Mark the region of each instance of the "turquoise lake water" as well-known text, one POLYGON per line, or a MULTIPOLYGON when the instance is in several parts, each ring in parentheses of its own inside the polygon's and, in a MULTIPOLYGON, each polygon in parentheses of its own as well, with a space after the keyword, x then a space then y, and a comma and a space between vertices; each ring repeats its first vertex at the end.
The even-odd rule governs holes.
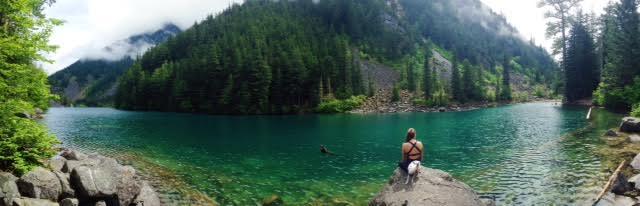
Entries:
POLYGON ((163 202, 171 205, 206 204, 211 199, 223 205, 255 205, 271 195, 279 195, 287 204, 294 205, 335 203, 345 201, 358 205, 365 205, 387 181, 401 156, 400 149, 407 128, 412 127, 418 131, 418 139, 424 142, 426 151, 423 165, 448 172, 484 195, 497 198, 498 204, 511 205, 586 204, 598 193, 606 178, 594 149, 604 142, 598 137, 605 129, 613 126, 619 116, 600 110, 595 111, 592 127, 585 119, 587 109, 562 107, 551 103, 529 103, 463 112, 441 113, 365 114, 275 116, 214 116, 168 113, 122 111, 105 108, 52 108, 42 122, 63 142, 63 146, 87 152, 98 152, 118 159, 139 169, 161 193, 163 202), (322 155, 318 150, 321 143, 338 155, 332 156, 322 155))

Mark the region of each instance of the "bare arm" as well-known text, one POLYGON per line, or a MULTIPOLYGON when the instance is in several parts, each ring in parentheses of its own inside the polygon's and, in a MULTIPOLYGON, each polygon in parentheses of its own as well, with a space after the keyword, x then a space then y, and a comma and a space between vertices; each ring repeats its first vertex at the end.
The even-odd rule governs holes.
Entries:
POLYGON ((403 143, 401 147, 402 159, 403 162, 406 161, 406 156, 404 150, 405 144, 403 143))

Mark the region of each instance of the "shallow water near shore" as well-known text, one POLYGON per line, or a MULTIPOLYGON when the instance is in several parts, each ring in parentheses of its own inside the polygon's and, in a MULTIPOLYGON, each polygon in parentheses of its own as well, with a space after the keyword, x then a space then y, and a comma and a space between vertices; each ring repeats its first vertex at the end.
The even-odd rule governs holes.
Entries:
POLYGON ((169 204, 205 204, 213 200, 224 205, 253 205, 274 194, 282 197, 285 203, 293 205, 347 201, 359 205, 366 204, 384 185, 395 168, 400 156, 399 146, 402 142, 407 128, 412 127, 418 131, 418 138, 425 143, 426 151, 424 165, 446 171, 484 195, 497 198, 498 204, 546 205, 550 204, 571 205, 588 203, 598 193, 606 178, 594 148, 603 143, 599 137, 605 129, 615 126, 620 116, 596 109, 591 125, 585 118, 588 109, 558 106, 551 103, 529 103, 463 112, 440 113, 360 114, 278 116, 216 116, 147 112, 130 112, 104 108, 52 108, 42 122, 63 142, 63 146, 87 152, 96 152, 115 157, 138 168, 162 193, 162 200, 169 204), (337 155, 330 156, 319 154, 319 144, 324 144, 337 155))

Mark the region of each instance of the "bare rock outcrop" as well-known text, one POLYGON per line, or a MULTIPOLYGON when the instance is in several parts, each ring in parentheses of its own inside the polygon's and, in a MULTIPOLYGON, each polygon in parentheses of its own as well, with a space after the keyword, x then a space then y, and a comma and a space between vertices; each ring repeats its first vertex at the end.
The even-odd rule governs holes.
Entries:
POLYGON ((420 172, 409 184, 405 184, 407 174, 398 169, 394 173, 389 182, 375 198, 370 201, 369 205, 374 206, 427 205, 439 205, 443 206, 450 205, 461 205, 472 206, 476 205, 483 206, 487 204, 483 202, 472 188, 462 182, 456 180, 446 172, 439 170, 423 167, 421 167, 420 172))

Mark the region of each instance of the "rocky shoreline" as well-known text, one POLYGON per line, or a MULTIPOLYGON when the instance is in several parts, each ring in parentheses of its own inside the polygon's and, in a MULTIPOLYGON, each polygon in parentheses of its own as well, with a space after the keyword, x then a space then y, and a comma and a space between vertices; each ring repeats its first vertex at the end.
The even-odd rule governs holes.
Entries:
POLYGON ((607 144, 600 152, 605 166, 611 173, 609 180, 602 192, 601 197, 596 197, 594 205, 601 206, 623 206, 640 204, 640 118, 624 117, 619 128, 608 130, 603 136, 607 144), (614 166, 619 164, 619 167, 614 166))
POLYGON ((58 155, 46 161, 44 167, 38 167, 18 178, 11 174, 4 172, 0 173, 0 206, 113 206, 154 206, 161 205, 158 195, 152 187, 138 176, 135 169, 130 166, 123 166, 114 159, 95 154, 85 154, 69 150, 65 150, 58 155))
MULTIPOLYGON (((407 91, 401 91, 400 100, 396 102, 390 102, 391 96, 390 91, 380 90, 375 96, 367 98, 367 100, 361 107, 350 112, 350 113, 355 114, 384 113, 397 113, 420 112, 455 112, 468 111, 485 108, 496 107, 513 103, 497 102, 490 102, 486 101, 482 102, 473 102, 461 104, 451 104, 447 106, 430 107, 421 105, 417 105, 412 102, 413 94, 407 91)), ((537 98, 532 98, 531 100, 524 102, 513 102, 516 103, 545 102, 555 102, 559 104, 562 103, 558 100, 537 98)))

